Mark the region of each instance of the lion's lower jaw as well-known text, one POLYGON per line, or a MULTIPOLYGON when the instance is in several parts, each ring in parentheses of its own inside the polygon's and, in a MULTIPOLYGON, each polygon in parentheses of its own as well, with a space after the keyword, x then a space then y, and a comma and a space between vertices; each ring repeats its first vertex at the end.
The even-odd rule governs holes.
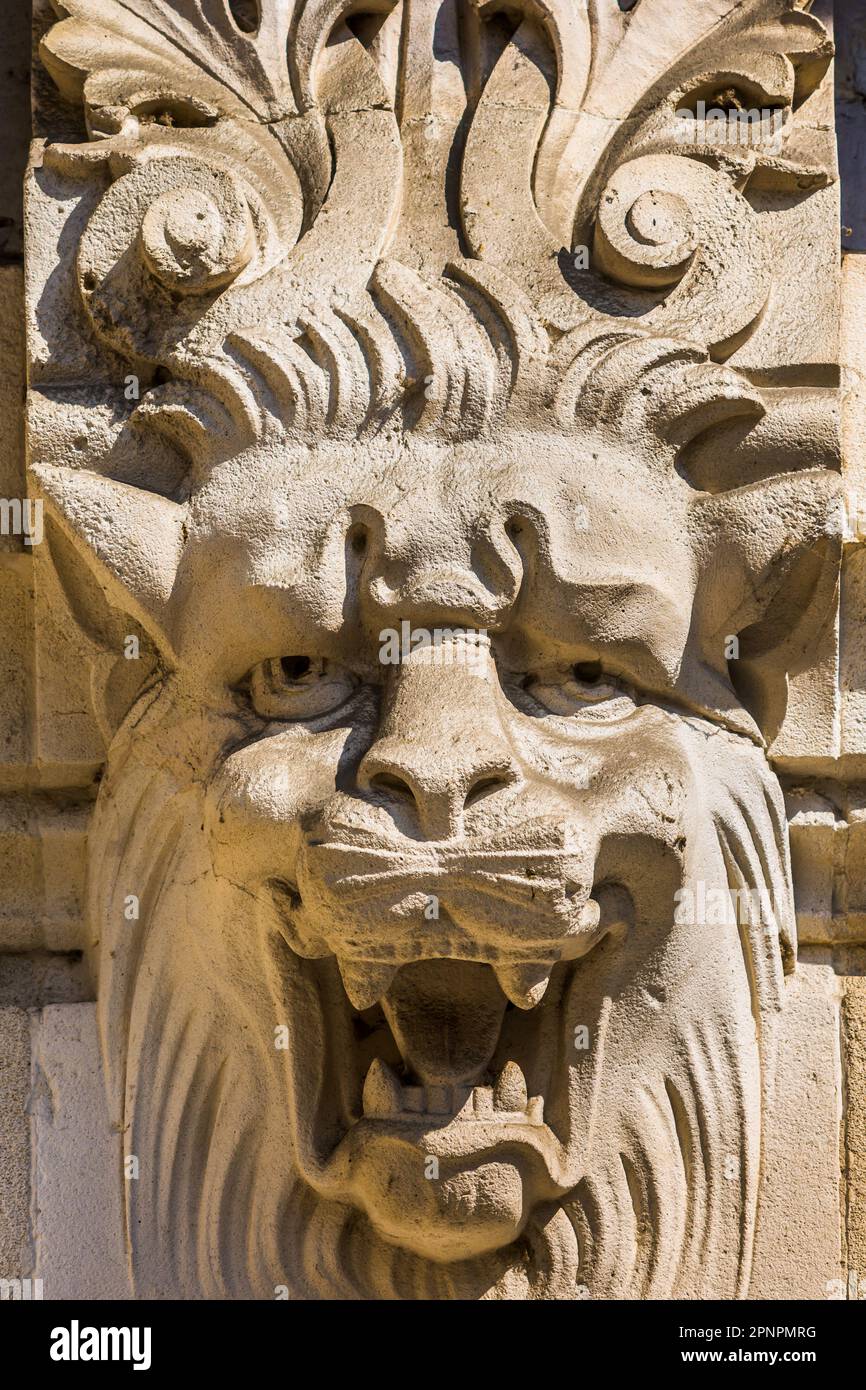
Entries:
POLYGON ((469 1170, 465 1168, 431 1182, 415 1162, 388 1161, 387 1153, 379 1165, 372 1155, 359 1176, 362 1199, 358 1204, 387 1240, 422 1258, 445 1264, 489 1255, 519 1239, 525 1223, 523 1181, 520 1173, 511 1163, 487 1159, 469 1170))
MULTIPOLYGON (((440 1248, 435 1259, 416 1249, 408 1226, 405 1242, 382 1235, 365 1212, 352 1205, 324 1200, 309 1188, 293 1209, 293 1221, 299 1228, 293 1238, 294 1248, 307 1256, 296 1266, 289 1296, 299 1298, 335 1299, 444 1300, 569 1300, 588 1296, 579 1279, 579 1250, 575 1227, 565 1205, 548 1203, 531 1213, 518 1237, 482 1253, 469 1254, 467 1239, 460 1254, 445 1261, 440 1248), (340 1251, 338 1264, 315 1257, 324 1249, 340 1251)), ((451 1232, 455 1250, 460 1248, 460 1232, 451 1232)))

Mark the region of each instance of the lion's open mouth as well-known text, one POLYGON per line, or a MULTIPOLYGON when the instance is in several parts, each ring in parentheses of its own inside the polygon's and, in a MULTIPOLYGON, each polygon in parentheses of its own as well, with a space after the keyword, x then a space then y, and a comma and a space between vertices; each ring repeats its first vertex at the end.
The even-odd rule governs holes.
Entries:
MULTIPOLYGON (((294 950, 299 936, 292 919, 302 908, 298 891, 279 890, 284 942, 292 948, 293 972, 304 981, 303 997, 317 999, 322 1081, 316 1118, 308 1116, 307 1127, 315 1134, 310 1151, 311 1168, 325 1183, 327 1174, 343 1167, 338 1151, 363 1139, 369 1146, 386 1137, 426 1153, 468 1157, 504 1145, 526 1147, 540 1157, 553 1191, 569 1145, 568 1076, 574 1048, 573 995, 581 958, 532 963, 511 958, 481 960, 433 954, 384 963, 328 955, 305 959, 294 950)), ((593 926, 585 944, 596 944, 621 922, 621 894, 615 892, 609 904, 603 891, 591 902, 593 926)), ((310 1088, 296 1077, 295 1104, 302 1107, 310 1088)), ((436 925, 446 936, 454 929, 446 914, 436 925)))
MULTIPOLYGON (((580 1089, 593 1093, 605 1046, 596 1034, 578 1085, 576 1031, 588 1018, 584 966, 587 954, 614 948, 621 929, 628 930, 634 912, 630 894, 618 884, 598 883, 571 902, 563 881, 506 913, 492 883, 481 888, 441 876, 436 918, 426 920, 421 906, 393 917, 394 898, 381 885, 348 907, 308 869, 297 884, 271 882, 284 958, 283 980, 292 1033, 288 1056, 289 1104, 299 1171, 309 1186, 329 1202, 361 1210, 384 1240, 427 1259, 450 1263, 513 1247, 540 1214, 561 1202, 580 1180, 587 1145, 580 1089), (493 904, 499 901, 499 913, 491 927, 493 904)), ((403 892, 407 884, 390 868, 388 889, 403 892)))
MULTIPOLYGON (((433 1260, 457 1260, 507 1246, 520 1237, 535 1210, 562 1199, 579 1179, 583 1146, 574 1098, 575 1027, 580 1023, 581 961, 622 923, 623 890, 592 882, 590 867, 573 849, 562 826, 509 843, 396 845, 356 831, 356 842, 311 833, 297 861, 297 881, 272 885, 283 941, 291 950, 297 1036, 291 1059, 292 1105, 301 1171, 320 1196, 363 1209, 380 1235, 433 1260)), ((599 1063, 603 1049, 595 1046, 589 1070, 599 1063)))
POLYGON ((545 1010, 540 1002, 528 1018, 507 999, 490 964, 442 959, 420 961, 401 967, 379 1004, 353 1015, 360 1071, 364 1076, 360 1100, 363 1118, 410 1126, 445 1127, 453 1122, 476 1124, 540 1125, 543 1121, 544 1095, 552 1062, 550 1037, 545 1048, 542 1021, 555 1007, 556 989, 545 1010))
POLYGON ((434 1155, 451 1171, 498 1157, 517 1162, 531 1180, 535 1200, 557 1196, 567 1185, 561 1177, 569 1165, 568 1045, 573 1044, 570 1002, 577 961, 554 964, 543 996, 530 1007, 518 1008, 504 993, 491 964, 451 959, 423 959, 400 966, 380 1000, 358 1009, 346 993, 335 958, 321 960, 295 960, 295 968, 315 989, 321 1013, 321 1073, 329 1082, 320 1089, 314 1111, 308 1109, 311 1093, 306 1077, 294 1077, 294 1103, 301 1122, 312 1134, 308 1176, 322 1193, 337 1197, 351 1187, 358 1172, 377 1154, 382 1165, 424 1162, 434 1155))

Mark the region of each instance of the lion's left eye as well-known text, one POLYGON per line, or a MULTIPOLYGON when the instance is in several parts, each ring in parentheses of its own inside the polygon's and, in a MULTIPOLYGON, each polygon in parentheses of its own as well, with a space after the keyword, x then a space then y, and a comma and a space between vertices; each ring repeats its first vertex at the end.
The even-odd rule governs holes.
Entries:
POLYGON ((527 678, 524 688, 533 699, 553 714, 580 718, 594 722, 615 721, 628 717, 637 707, 636 701, 626 687, 617 679, 605 674, 598 662, 579 662, 570 668, 540 671, 527 678))
POLYGON ((257 714, 264 718, 279 720, 302 720, 316 718, 336 710, 350 697, 357 685, 357 678, 349 671, 325 658, 297 654, 290 656, 269 659, 259 664, 250 674, 249 686, 251 702, 257 714))

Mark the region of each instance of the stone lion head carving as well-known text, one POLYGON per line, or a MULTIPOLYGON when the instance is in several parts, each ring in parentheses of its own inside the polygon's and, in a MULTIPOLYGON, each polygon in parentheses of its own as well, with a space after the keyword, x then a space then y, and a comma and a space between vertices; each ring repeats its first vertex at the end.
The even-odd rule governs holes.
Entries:
MULTIPOLYGON (((471 255, 418 256, 423 219, 394 247, 393 105, 364 44, 336 22, 327 46, 306 9, 293 32, 298 135, 292 189, 313 225, 284 264, 280 239, 300 236, 302 216, 267 219, 268 159, 287 93, 267 72, 267 119, 239 186, 228 105, 209 146, 200 134, 222 99, 210 80, 180 145, 170 131, 139 147, 155 95, 115 91, 116 69, 90 77, 90 115, 106 138, 85 156, 111 176, 77 256, 83 308, 111 346, 161 369, 99 467, 74 468, 47 451, 33 458, 58 556, 71 544, 155 653, 144 687, 116 705, 90 847, 89 902, 113 1120, 140 1176, 127 1184, 127 1234, 136 1289, 142 1296, 291 1297, 733 1297, 747 1293, 757 1212, 762 1126, 773 1088, 774 1028, 795 946, 784 808, 765 750, 784 723, 789 680, 823 619, 838 567, 833 434, 809 392, 765 393, 722 363, 765 306, 771 273, 737 172, 689 159, 687 184, 668 198, 657 111, 609 204, 622 203, 635 245, 602 213, 595 234, 604 271, 656 300, 643 316, 610 289, 566 284, 536 222, 496 228, 479 170, 513 79, 536 143, 551 97, 539 36, 551 29, 561 70, 540 169, 578 147, 564 123, 580 37, 558 7, 543 5, 495 36, 465 153, 462 216, 471 255), (318 222, 313 217, 319 107, 338 153, 381 135, 381 187, 353 202, 340 161, 318 222), (694 254, 721 214, 755 273, 739 319, 724 300, 737 257, 694 254), (354 266, 343 276, 322 270, 326 233, 360 201, 354 266), (738 897, 735 913, 682 910, 692 892, 738 897), (644 234, 654 206, 640 180, 662 188, 666 245, 644 234), (123 319, 144 284, 155 308, 143 329, 123 319), (701 213, 691 231, 680 225, 692 192, 701 213)), ((800 16, 798 64, 763 62, 789 104, 814 66, 815 29, 800 16)), ((66 82, 84 0, 72 0, 45 52, 66 82)), ((555 224, 566 215, 552 184, 534 195, 555 224)), ((409 174, 418 175, 420 129, 401 137, 409 174)))
MULTIPOLYGON (((796 614, 801 642, 832 573, 832 473, 783 473, 767 444, 762 489, 771 519, 762 534, 747 530, 733 442, 713 492, 705 464, 707 415, 746 440, 755 477, 754 430, 769 427, 758 395, 695 348, 624 334, 574 343, 567 371, 556 364, 558 431, 499 428, 456 441, 393 426, 394 403, 382 404, 380 429, 303 446, 273 417, 254 446, 203 465, 182 503, 82 471, 42 470, 57 525, 88 545, 99 578, 154 637, 161 665, 113 740, 93 833, 90 915, 99 933, 100 997, 116 1119, 142 1176, 128 1187, 131 1254, 143 1293, 263 1295, 285 1284, 298 1296, 603 1296, 733 1295, 746 1289, 775 1011, 794 942, 784 815, 759 728, 781 718, 772 656, 791 640, 777 614, 779 590, 805 568, 810 599, 796 614), (685 889, 752 892, 757 911, 709 921, 676 912, 685 889), (741 633, 743 663, 763 664, 766 679, 737 694, 725 658, 725 635, 741 633), (123 913, 130 892, 141 902, 136 923, 123 913)), ((470 382, 477 363, 452 357, 449 370, 470 382)))

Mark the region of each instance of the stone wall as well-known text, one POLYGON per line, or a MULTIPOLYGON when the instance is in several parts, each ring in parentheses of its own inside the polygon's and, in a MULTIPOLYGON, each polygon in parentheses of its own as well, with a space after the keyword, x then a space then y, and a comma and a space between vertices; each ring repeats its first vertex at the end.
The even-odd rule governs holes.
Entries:
MULTIPOLYGON (((35 1273, 35 1232, 39 1214, 31 1133, 34 1112, 33 1043, 44 1008, 58 1003, 77 1007, 94 996, 80 947, 77 923, 68 925, 70 892, 81 879, 84 825, 79 798, 38 761, 32 740, 36 705, 33 556, 19 535, 0 536, 0 620, 2 624, 2 732, 0 736, 0 809, 3 864, 0 915, 0 1265, 4 1278, 25 1278, 35 1273), (64 921, 55 929, 48 920, 58 910, 64 921), (73 845, 67 827, 79 817, 73 845)), ((32 21, 29 0, 4 0, 0 13, 4 41, 0 93, 0 345, 0 493, 5 499, 26 497, 24 430, 25 366, 24 329, 23 204, 30 135, 32 21)))

